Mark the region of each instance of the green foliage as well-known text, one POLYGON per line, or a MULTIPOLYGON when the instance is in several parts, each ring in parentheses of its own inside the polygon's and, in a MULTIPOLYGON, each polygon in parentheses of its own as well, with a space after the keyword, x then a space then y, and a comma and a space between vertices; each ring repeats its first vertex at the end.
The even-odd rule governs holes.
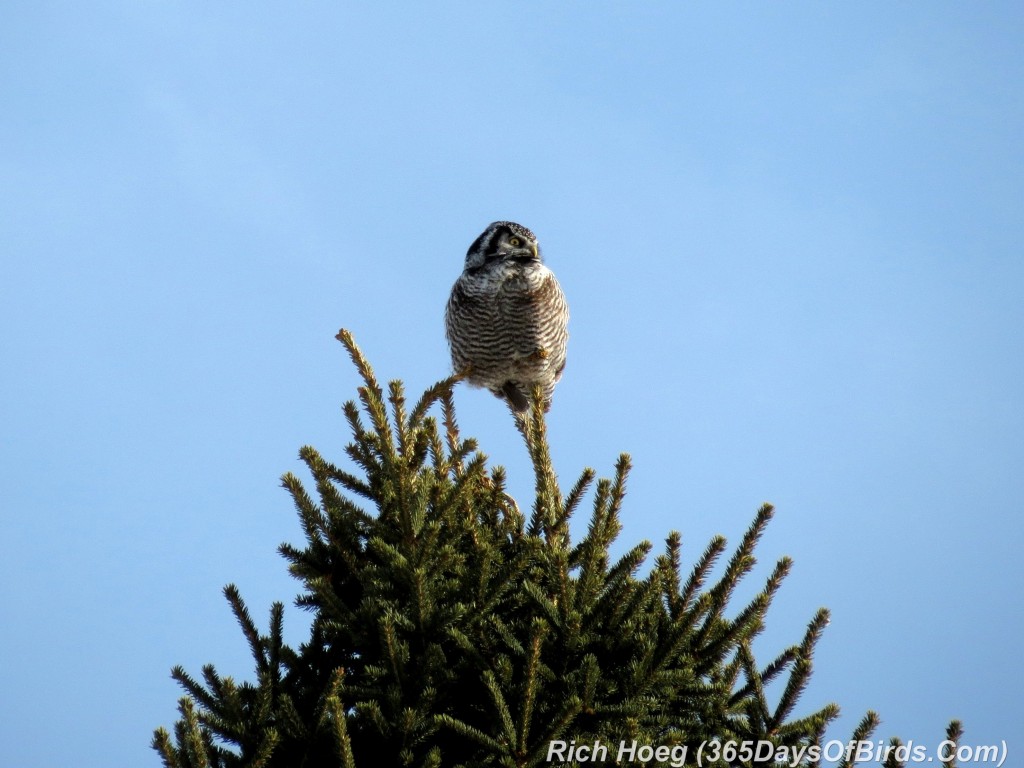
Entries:
MULTIPOLYGON (((519 423, 535 469, 536 495, 529 519, 505 491, 503 469, 489 467, 473 441, 460 436, 451 395, 457 376, 437 383, 409 410, 400 382, 391 382, 386 396, 350 335, 342 330, 340 338, 364 380, 358 400, 344 406, 353 439, 346 449, 359 474, 338 468, 308 446, 299 452, 315 483, 317 502, 290 472, 282 479, 301 517, 306 547, 279 547, 303 589, 296 603, 314 615, 309 640, 295 651, 282 642, 283 605, 272 606, 269 635, 261 635, 234 585, 224 592, 249 644, 256 666, 256 682, 238 684, 206 665, 201 683, 178 666, 171 675, 186 689, 173 737, 160 727, 152 742, 168 768, 379 766, 545 766, 551 740, 688 746, 692 765, 698 745, 709 740, 761 740, 796 749, 820 743, 827 725, 839 715, 833 703, 796 718, 792 712, 810 677, 814 648, 829 617, 823 608, 814 615, 802 640, 760 668, 750 646, 763 627, 766 613, 791 564, 787 557, 778 562, 760 592, 746 605, 732 609, 733 590, 754 565, 754 549, 773 513, 764 505, 716 578, 711 573, 728 548, 724 538, 715 537, 688 572, 682 564, 680 535, 673 532, 646 575, 639 574, 652 545, 643 541, 612 562, 609 549, 621 530, 619 519, 630 461, 621 455, 613 478, 597 480, 589 468, 563 497, 550 460, 542 409, 534 406, 531 420, 519 423), (595 488, 587 533, 574 545, 568 524, 590 489, 595 488), (773 701, 766 688, 776 680, 781 691, 773 701), (439 403, 441 424, 428 412, 439 403)), ((879 720, 869 712, 855 735, 867 739, 879 720)))

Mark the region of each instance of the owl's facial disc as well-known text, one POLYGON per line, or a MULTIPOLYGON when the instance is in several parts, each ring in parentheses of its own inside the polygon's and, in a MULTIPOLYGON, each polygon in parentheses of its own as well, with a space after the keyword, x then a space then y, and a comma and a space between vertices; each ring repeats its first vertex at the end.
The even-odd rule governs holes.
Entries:
POLYGON ((509 224, 502 228, 496 243, 496 247, 490 256, 495 260, 500 259, 512 260, 522 263, 540 260, 539 247, 535 237, 527 230, 519 225, 509 224))
POLYGON ((531 231, 520 225, 513 222, 493 222, 469 248, 466 265, 468 269, 479 269, 486 266, 495 265, 503 261, 514 261, 520 263, 539 262, 541 258, 536 238, 531 231))

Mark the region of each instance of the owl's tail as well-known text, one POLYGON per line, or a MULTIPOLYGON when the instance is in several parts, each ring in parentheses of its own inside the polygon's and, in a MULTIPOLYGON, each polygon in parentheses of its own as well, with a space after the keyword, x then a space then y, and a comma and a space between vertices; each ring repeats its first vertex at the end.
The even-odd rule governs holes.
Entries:
POLYGON ((529 412, 530 404, 530 400, 522 385, 512 381, 507 381, 498 392, 494 393, 503 398, 509 403, 511 408, 517 416, 524 416, 529 412))

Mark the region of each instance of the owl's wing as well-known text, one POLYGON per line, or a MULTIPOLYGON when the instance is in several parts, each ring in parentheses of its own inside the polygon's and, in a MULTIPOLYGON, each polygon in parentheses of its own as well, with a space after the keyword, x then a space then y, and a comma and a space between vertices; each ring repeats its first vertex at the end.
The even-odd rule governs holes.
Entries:
POLYGON ((465 276, 461 276, 454 284, 446 307, 445 322, 446 336, 450 347, 453 369, 458 372, 464 369, 471 364, 478 367, 482 364, 480 330, 493 325, 493 318, 489 316, 493 309, 480 293, 469 288, 465 276))
POLYGON ((550 362, 555 373, 555 382, 560 378, 565 366, 566 347, 568 336, 567 328, 569 317, 568 305, 563 292, 553 273, 548 271, 535 293, 533 297, 537 327, 536 331, 540 347, 547 351, 551 356, 550 362))
POLYGON ((473 323, 483 310, 484 302, 477 296, 467 290, 464 279, 460 277, 454 284, 447 304, 445 317, 446 335, 450 343, 454 343, 459 334, 459 330, 465 327, 467 323, 473 323))

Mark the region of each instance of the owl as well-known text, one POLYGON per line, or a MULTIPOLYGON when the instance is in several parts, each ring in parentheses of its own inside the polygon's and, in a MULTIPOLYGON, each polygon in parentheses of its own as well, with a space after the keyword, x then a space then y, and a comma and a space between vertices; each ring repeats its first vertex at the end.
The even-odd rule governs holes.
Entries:
POLYGON ((523 417, 529 410, 532 387, 538 384, 542 387, 545 409, 549 408, 554 388, 565 368, 569 313, 565 297, 553 273, 542 262, 536 236, 528 229, 514 222, 500 221, 490 224, 468 249, 463 272, 454 285, 447 305, 445 324, 454 369, 472 385, 485 388, 506 401, 517 417, 523 417))

